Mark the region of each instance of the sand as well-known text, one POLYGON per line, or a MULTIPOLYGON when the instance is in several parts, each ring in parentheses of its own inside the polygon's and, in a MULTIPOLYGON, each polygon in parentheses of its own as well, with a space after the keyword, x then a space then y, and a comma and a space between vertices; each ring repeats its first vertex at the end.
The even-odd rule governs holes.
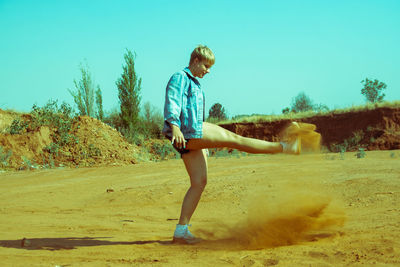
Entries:
POLYGON ((144 163, 122 167, 104 167, 69 169, 59 169, 0 173, 0 266, 258 266, 400 266, 400 151, 367 151, 365 157, 358 159, 354 152, 343 154, 268 155, 210 158, 208 184, 198 208, 193 217, 191 231, 206 240, 196 245, 175 245, 170 242, 179 214, 181 201, 190 183, 181 160, 170 160, 157 163, 144 163))

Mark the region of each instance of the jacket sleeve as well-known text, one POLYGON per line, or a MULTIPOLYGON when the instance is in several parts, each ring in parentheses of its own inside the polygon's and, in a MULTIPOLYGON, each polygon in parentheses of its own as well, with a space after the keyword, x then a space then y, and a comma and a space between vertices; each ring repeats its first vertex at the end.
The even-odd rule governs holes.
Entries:
POLYGON ((181 128, 181 124, 180 117, 182 109, 183 96, 185 88, 187 83, 186 78, 182 72, 177 72, 172 76, 167 85, 166 90, 165 100, 164 113, 164 120, 181 128))

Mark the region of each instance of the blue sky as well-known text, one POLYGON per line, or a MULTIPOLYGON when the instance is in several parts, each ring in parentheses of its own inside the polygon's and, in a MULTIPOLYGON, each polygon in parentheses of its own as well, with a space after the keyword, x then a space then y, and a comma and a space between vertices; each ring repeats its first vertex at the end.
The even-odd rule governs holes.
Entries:
POLYGON ((361 80, 367 77, 387 83, 386 100, 400 100, 400 0, 326 1, 295 0, 282 1, 256 0, 252 1, 218 0, 191 1, 157 0, 149 1, 123 0, 107 1, 95 0, 77 1, 73 0, 45 1, 0 0, 0 108, 29 112, 33 104, 44 105, 50 98, 74 104, 68 89, 74 89, 73 79, 80 79, 79 65, 87 63, 95 83, 101 87, 105 111, 119 106, 117 88, 115 83, 122 73, 123 57, 126 47, 136 53, 136 71, 142 79, 142 102, 148 102, 162 110, 166 84, 173 73, 187 66, 191 51, 199 44, 207 44, 214 52, 217 60, 210 74, 200 81, 206 94, 206 108, 217 102, 223 105, 230 116, 241 114, 280 114, 283 108, 290 106, 293 97, 303 90, 315 103, 322 103, 333 109, 366 103, 360 92, 362 87, 361 80))

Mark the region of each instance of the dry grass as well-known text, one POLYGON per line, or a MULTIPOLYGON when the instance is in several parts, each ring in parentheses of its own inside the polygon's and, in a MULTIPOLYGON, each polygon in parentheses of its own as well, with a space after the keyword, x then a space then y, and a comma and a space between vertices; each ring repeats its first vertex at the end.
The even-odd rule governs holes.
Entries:
POLYGON ((380 103, 368 103, 364 105, 354 106, 349 107, 341 109, 337 109, 328 111, 320 112, 311 111, 296 113, 291 112, 286 114, 272 115, 256 115, 244 116, 236 119, 226 120, 218 122, 218 124, 243 123, 271 122, 281 120, 296 120, 318 116, 341 114, 351 112, 357 112, 369 110, 373 110, 377 108, 400 108, 400 101, 385 101, 380 103))

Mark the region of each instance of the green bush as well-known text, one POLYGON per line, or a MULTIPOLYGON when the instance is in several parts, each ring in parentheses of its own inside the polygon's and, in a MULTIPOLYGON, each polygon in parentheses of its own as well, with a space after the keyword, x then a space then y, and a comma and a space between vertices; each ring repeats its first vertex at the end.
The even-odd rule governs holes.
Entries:
POLYGON ((0 167, 8 167, 9 163, 9 160, 12 155, 12 151, 10 150, 7 151, 7 153, 1 145, 0 148, 0 167))
POLYGON ((354 155, 358 158, 364 158, 366 155, 364 148, 359 148, 356 154, 354 155))
POLYGON ((153 145, 152 143, 152 149, 156 154, 160 155, 161 159, 163 160, 167 159, 170 154, 175 154, 175 158, 176 157, 176 153, 174 149, 170 144, 166 143, 161 143, 163 144, 158 143, 154 143, 153 145))
POLYGON ((57 102, 58 101, 50 100, 45 106, 41 107, 34 105, 31 112, 32 118, 31 124, 29 127, 34 129, 43 126, 47 126, 52 129, 55 130, 55 134, 52 135, 55 144, 56 144, 60 147, 67 145, 71 143, 77 143, 78 141, 77 137, 71 134, 70 133, 73 124, 76 120, 75 113, 74 115, 73 110, 67 103, 63 102, 59 108, 57 102))
POLYGON ((346 149, 343 145, 341 148, 340 146, 340 159, 343 160, 345 159, 345 155, 346 149))
POLYGON ((9 130, 10 134, 14 135, 15 134, 19 134, 27 129, 29 124, 25 121, 21 121, 20 119, 14 119, 12 122, 11 127, 10 125, 9 130))
POLYGON ((46 146, 43 150, 51 154, 53 154, 57 156, 58 156, 60 148, 59 144, 53 142, 48 146, 46 146))
POLYGON ((346 152, 348 147, 348 143, 346 142, 344 142, 340 144, 331 144, 330 147, 330 151, 338 153, 338 152, 342 153, 346 152))
POLYGON ((19 168, 21 169, 19 170, 24 169, 25 169, 29 170, 37 168, 37 165, 32 163, 32 161, 26 157, 24 156, 22 156, 22 158, 24 166, 19 168))
POLYGON ((206 120, 206 122, 213 123, 211 124, 216 124, 222 121, 218 118, 212 117, 208 117, 206 120))
POLYGON ((121 133, 129 143, 139 146, 142 146, 144 143, 146 139, 144 135, 138 132, 130 131, 127 129, 123 129, 120 131, 121 133))
POLYGON ((361 130, 357 130, 359 131, 354 132, 352 136, 344 140, 343 143, 339 144, 331 144, 330 146, 330 150, 333 152, 342 152, 343 150, 343 153, 347 151, 353 151, 362 145, 362 141, 364 138, 364 132, 361 130))
POLYGON ((126 138, 128 142, 139 146, 143 145, 144 141, 147 139, 151 139, 155 138, 158 139, 163 137, 162 132, 164 121, 162 113, 157 108, 153 106, 147 101, 143 106, 143 107, 135 127, 131 127, 129 128, 123 127, 123 123, 120 114, 116 108, 107 113, 104 118, 104 122, 117 130, 126 138))
POLYGON ((139 122, 138 131, 148 138, 161 138, 162 136, 162 130, 164 123, 164 119, 162 114, 160 110, 156 107, 151 105, 150 102, 146 102, 143 106, 142 111, 139 118, 139 122))

